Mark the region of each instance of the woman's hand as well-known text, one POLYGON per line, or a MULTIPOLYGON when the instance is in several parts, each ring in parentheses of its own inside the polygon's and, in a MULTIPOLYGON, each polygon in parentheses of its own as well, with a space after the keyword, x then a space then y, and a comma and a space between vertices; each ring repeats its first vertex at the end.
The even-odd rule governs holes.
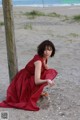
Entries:
POLYGON ((48 79, 47 82, 50 87, 51 87, 55 84, 54 83, 52 80, 48 79))

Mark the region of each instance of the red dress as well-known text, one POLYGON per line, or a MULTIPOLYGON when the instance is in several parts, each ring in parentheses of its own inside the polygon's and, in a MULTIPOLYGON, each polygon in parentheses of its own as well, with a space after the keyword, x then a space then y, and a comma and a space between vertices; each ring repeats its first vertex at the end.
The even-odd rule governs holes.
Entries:
POLYGON ((37 103, 38 100, 41 94, 43 89, 47 84, 48 83, 46 83, 39 85, 35 85, 34 78, 34 73, 35 69, 34 62, 38 60, 40 60, 42 63, 41 75, 41 79, 49 79, 53 80, 56 76, 57 75, 57 71, 53 69, 50 69, 46 70, 44 66, 42 57, 38 56, 40 55, 35 55, 31 61, 26 65, 26 67, 20 70, 13 79, 7 90, 7 96, 5 101, 4 99, 4 101, 0 103, 0 107, 11 108, 16 108, 21 109, 34 111, 38 111, 39 109, 39 108, 36 103, 37 103))

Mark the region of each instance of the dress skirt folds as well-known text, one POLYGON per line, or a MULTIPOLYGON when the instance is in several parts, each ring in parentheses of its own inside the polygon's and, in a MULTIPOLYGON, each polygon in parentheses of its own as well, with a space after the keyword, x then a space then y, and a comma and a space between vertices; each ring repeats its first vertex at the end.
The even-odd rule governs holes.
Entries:
POLYGON ((38 105, 37 107, 37 102, 43 90, 43 88, 48 84, 46 83, 40 85, 36 85, 34 81, 34 73, 35 69, 34 62, 38 60, 40 60, 42 63, 41 78, 42 79, 49 79, 53 80, 56 76, 57 75, 57 71, 54 69, 50 69, 46 70, 44 67, 43 60, 39 55, 35 55, 33 59, 26 65, 26 67, 20 70, 13 79, 7 90, 7 93, 6 100, 4 100, 4 101, 0 103, 0 107, 9 108, 14 108, 27 110, 34 111, 38 111, 39 109, 38 105))

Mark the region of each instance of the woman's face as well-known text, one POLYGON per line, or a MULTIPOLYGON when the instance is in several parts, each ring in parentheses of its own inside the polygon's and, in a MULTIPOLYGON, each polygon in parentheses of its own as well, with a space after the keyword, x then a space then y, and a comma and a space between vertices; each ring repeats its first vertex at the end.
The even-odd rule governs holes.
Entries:
POLYGON ((45 58, 49 58, 51 56, 52 52, 52 47, 50 46, 46 46, 44 52, 44 56, 45 58))

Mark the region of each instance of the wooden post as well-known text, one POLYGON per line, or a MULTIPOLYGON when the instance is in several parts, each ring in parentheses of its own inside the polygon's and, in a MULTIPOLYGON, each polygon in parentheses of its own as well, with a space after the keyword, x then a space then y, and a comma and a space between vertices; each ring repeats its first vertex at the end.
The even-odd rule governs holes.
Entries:
POLYGON ((9 73, 10 82, 11 82, 13 77, 14 77, 18 70, 17 62, 16 47, 15 42, 14 27, 13 13, 12 4, 12 0, 2 0, 3 8, 4 19, 5 29, 6 40, 7 52, 8 63, 9 73))

